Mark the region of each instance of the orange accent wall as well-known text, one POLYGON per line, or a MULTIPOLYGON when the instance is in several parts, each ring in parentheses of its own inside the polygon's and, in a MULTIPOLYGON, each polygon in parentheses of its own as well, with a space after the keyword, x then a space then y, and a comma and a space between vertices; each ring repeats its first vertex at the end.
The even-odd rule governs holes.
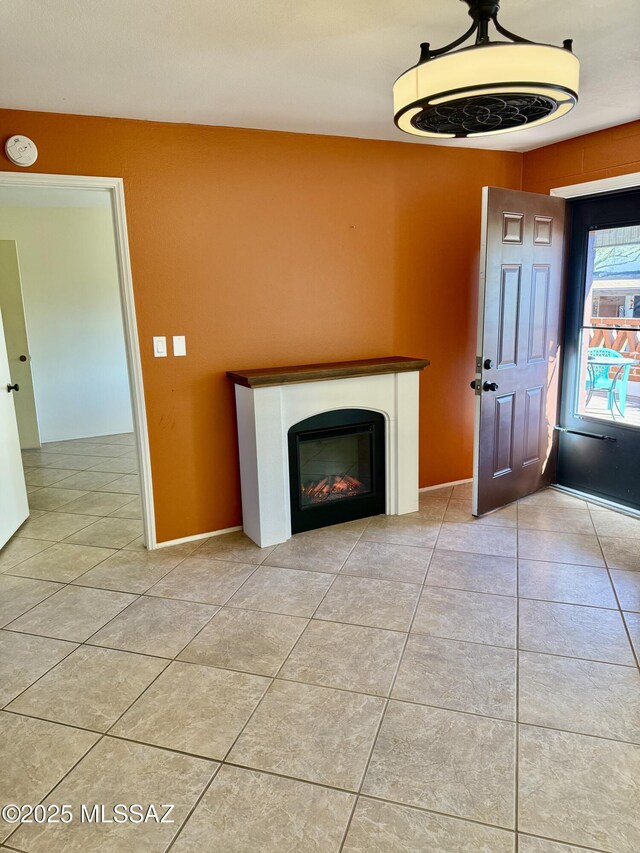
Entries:
MULTIPOLYGON (((2 137, 20 132, 33 138, 39 149, 36 172, 123 177, 148 418, 158 542, 241 524, 234 398, 225 370, 400 354, 432 359, 421 380, 421 486, 471 476, 473 395, 467 386, 474 372, 477 265, 482 185, 520 188, 522 154, 389 142, 4 110, 0 112, 2 137), (152 335, 187 335, 187 358, 152 358, 152 335)), ((16 169, 4 158, 2 169, 16 169)))
POLYGON ((546 193, 553 187, 586 182, 640 171, 640 120, 621 125, 533 150, 524 154, 522 190, 546 193))

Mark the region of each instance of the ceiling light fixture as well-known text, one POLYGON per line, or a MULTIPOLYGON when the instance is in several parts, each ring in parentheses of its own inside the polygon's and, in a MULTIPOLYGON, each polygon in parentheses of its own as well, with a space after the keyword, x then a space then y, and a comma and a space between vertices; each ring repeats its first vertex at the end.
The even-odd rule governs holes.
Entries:
POLYGON ((538 125, 566 115, 578 101, 579 62, 572 52, 572 39, 565 40, 562 47, 535 43, 509 32, 498 21, 499 2, 495 0, 461 0, 468 4, 473 24, 461 37, 444 47, 432 50, 428 42, 422 44, 419 62, 400 76, 393 86, 395 124, 402 130, 414 135, 435 138, 475 137, 505 133, 538 125), (509 41, 489 41, 489 22, 509 41), (477 33, 475 44, 456 51, 473 33, 477 33))

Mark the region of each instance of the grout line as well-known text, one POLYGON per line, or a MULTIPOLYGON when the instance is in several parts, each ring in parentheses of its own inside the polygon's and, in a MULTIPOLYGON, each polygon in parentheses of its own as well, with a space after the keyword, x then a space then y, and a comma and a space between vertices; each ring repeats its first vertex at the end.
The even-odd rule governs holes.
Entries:
MULTIPOLYGON (((604 554, 604 550, 600 541, 600 536, 596 531, 596 536, 598 539, 598 544, 602 551, 609 580, 617 605, 620 616, 627 639, 630 646, 632 655, 637 667, 640 672, 640 649, 636 649, 631 636, 625 615, 625 611, 623 610, 615 583, 611 574, 611 570, 604 554)), ((588 506, 589 511, 593 520, 593 510, 588 506)), ((640 541, 639 548, 640 550, 640 541)))

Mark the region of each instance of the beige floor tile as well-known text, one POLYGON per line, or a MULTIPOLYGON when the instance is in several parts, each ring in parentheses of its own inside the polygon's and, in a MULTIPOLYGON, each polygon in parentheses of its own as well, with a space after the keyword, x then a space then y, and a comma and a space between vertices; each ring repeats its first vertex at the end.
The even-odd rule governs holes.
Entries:
POLYGON ((623 610, 640 612, 640 573, 616 570, 610 572, 620 605, 623 610))
POLYGON ((279 677, 292 680, 386 696, 389 692, 405 643, 406 635, 402 633, 339 623, 312 620, 279 673, 279 677))
POLYGON ((365 576, 374 578, 419 584, 423 582, 429 565, 432 553, 431 549, 406 545, 388 544, 375 541, 361 541, 354 548, 342 569, 340 573, 355 576, 365 576))
POLYGON ((412 628, 413 632, 451 639, 514 648, 516 640, 516 599, 511 597, 490 595, 465 591, 432 587, 424 588, 412 628))
POLYGON ((554 489, 548 488, 539 491, 522 499, 518 502, 518 506, 556 507, 565 509, 570 508, 582 508, 587 505, 585 501, 560 491, 554 489))
POLYGON ((50 511, 65 507, 65 512, 81 512, 78 508, 67 509, 66 507, 80 499, 89 493, 77 489, 67 488, 59 488, 51 486, 37 489, 37 491, 29 496, 29 506, 34 509, 50 511))
POLYGON ((135 497, 109 514, 112 517, 131 518, 142 519, 142 505, 140 497, 135 497))
POLYGON ((264 559, 264 565, 277 566, 315 571, 337 573, 351 552, 360 535, 360 531, 348 530, 339 532, 330 527, 314 531, 297 534, 286 542, 278 546, 264 559))
POLYGON ((216 612, 218 608, 209 605, 142 596, 108 625, 91 637, 91 644, 164 657, 176 657, 216 612))
POLYGON ((424 812, 414 808, 363 798, 359 798, 342 853, 514 853, 514 835, 510 832, 432 813, 424 812))
POLYGON ((72 472, 71 471, 65 472, 65 477, 57 482, 57 486, 61 488, 84 489, 82 490, 92 491, 117 479, 119 475, 115 473, 93 471, 89 470, 88 471, 72 472))
POLYGON ((635 668, 553 656, 521 652, 519 659, 519 719, 525 723, 609 738, 640 743, 640 676, 635 668))
POLYGON ((597 853, 591 849, 593 848, 577 847, 530 836, 519 834, 518 849, 519 853, 597 853))
POLYGON ((13 537, 0 551, 0 573, 7 571, 34 555, 41 552, 55 544, 53 541, 13 537))
POLYGON ((22 451, 22 459, 24 468, 65 467, 59 464, 64 457, 64 454, 53 453, 35 449, 31 450, 22 451))
POLYGON ((211 604, 223 605, 253 573, 257 566, 235 562, 195 557, 188 557, 149 590, 147 594, 167 598, 172 598, 195 601, 211 604))
MULTIPOLYGON (((18 805, 38 803, 51 789, 98 740, 99 735, 53 723, 4 712, 0 714, 0 742, 2 746, 2 771, 0 775, 0 800, 3 804, 14 803, 18 805)), ((0 840, 4 840, 15 828, 15 824, 8 824, 0 818, 0 840)), ((16 844, 15 835, 11 840, 12 847, 16 844)), ((51 848, 43 848, 43 852, 50 853, 51 848)))
POLYGON ((135 593, 143 593, 175 567, 184 557, 180 555, 171 555, 166 552, 170 549, 158 549, 153 551, 139 550, 122 550, 116 552, 106 560, 76 579, 75 584, 135 593))
POLYGON ((30 517, 15 535, 15 536, 52 541, 61 541, 91 524, 95 522, 95 517, 61 512, 45 512, 41 515, 30 517))
POLYGON ((231 606, 236 607, 266 611, 288 615, 311 616, 314 612, 334 579, 331 574, 273 567, 261 566, 254 573, 234 595, 229 602, 231 606))
POLYGON ((466 500, 472 498, 473 486, 472 481, 454 486, 451 493, 451 498, 454 500, 466 500))
POLYGON ((522 831, 580 845, 590 846, 618 853, 636 853, 640 848, 640 824, 637 819, 638 809, 638 780, 640 776, 640 746, 541 728, 521 726, 519 742, 519 824, 522 831))
MULTIPOLYGON (((85 470, 89 469, 103 461, 103 457, 95 455, 69 454, 61 455, 55 454, 57 458, 47 464, 51 467, 55 467, 74 470, 85 470)), ((49 455, 54 456, 54 453, 49 455)))
POLYGON ((433 521, 442 522, 449 500, 451 489, 443 489, 419 494, 419 506, 417 512, 408 514, 407 517, 419 517, 433 521))
POLYGON ((515 720, 516 674, 516 651, 504 648, 442 639, 420 635, 411 635, 406 648, 392 694, 393 698, 455 710, 464 711, 511 720, 515 720))
POLYGON ((11 629, 24 632, 77 642, 83 642, 135 600, 135 596, 122 593, 71 586, 66 586, 11 623, 11 629))
POLYGON ((363 793, 507 828, 514 828, 515 727, 513 723, 391 700, 385 715, 362 789, 363 793))
POLYGON ((5 574, 0 575, 0 627, 6 625, 19 617, 41 602, 61 588, 61 584, 26 578, 5 574))
POLYGON ((65 511, 79 513, 86 515, 99 516, 103 516, 108 515, 119 508, 128 503, 131 499, 130 495, 105 492, 87 492, 77 500, 75 500, 65 506, 65 511))
MULTIPOLYGON (((38 486, 42 487, 49 486, 55 483, 61 482, 66 478, 74 473, 74 471, 55 468, 25 468, 25 481, 28 486, 38 486)), ((86 488, 88 487, 73 483, 69 483, 69 488, 86 488)))
POLYGON ((520 530, 518 532, 518 553, 520 558, 544 561, 585 565, 596 567, 604 567, 604 562, 598 540, 595 535, 563 533, 535 530, 520 530))
POLYGON ((10 704, 8 709, 15 712, 82 728, 104 732, 116 721, 159 674, 166 665, 163 659, 107 649, 85 646, 81 646, 67 657, 10 704))
POLYGON ((516 596, 516 558, 490 556, 486 555, 440 550, 436 549, 432 558, 425 583, 428 586, 436 586, 512 596, 516 596))
POLYGON ((640 544, 637 539, 627 538, 626 539, 605 537, 601 536, 600 541, 608 568, 640 572, 640 544))
POLYGON ((400 545, 415 546, 426 548, 433 548, 440 530, 440 522, 422 518, 406 518, 402 516, 390 516, 384 515, 373 518, 362 535, 362 540, 400 545))
POLYGON ((542 562, 531 560, 519 560, 519 595, 523 598, 539 599, 558 602, 617 609, 617 604, 606 569, 571 564, 542 562))
POLYGON ((315 614, 318 619, 403 631, 408 631, 420 592, 420 586, 375 579, 353 577, 339 575, 315 614))
POLYGON ((76 648, 74 643, 29 635, 3 630, 0 633, 0 708, 8 703, 76 648))
POLYGON ((21 576, 68 583, 74 580, 87 571, 117 552, 112 549, 57 543, 52 546, 19 564, 11 570, 12 574, 21 576))
POLYGON ((128 474, 136 474, 138 471, 138 464, 136 458, 127 458, 120 457, 116 458, 104 458, 89 467, 91 471, 105 472, 123 475, 128 474))
POLYGON ((460 523, 443 523, 437 542, 437 549, 484 554, 495 556, 516 557, 516 530, 508 528, 460 523))
POLYGON ((228 759, 235 763, 319 783, 350 790, 358 790, 386 701, 381 698, 322 687, 275 680, 231 751, 228 759))
POLYGON ((471 515, 472 503, 469 498, 468 500, 451 500, 448 504, 444 518, 444 521, 448 523, 470 523, 488 526, 493 526, 515 528, 517 524, 517 511, 515 503, 511 505, 490 513, 478 518, 471 515))
POLYGON ((201 544, 196 542, 198 556, 204 556, 217 559, 236 561, 248 564, 261 564, 276 547, 260 548, 241 531, 221 535, 208 538, 201 544))
POLYGON ((115 548, 121 548, 140 536, 142 529, 141 521, 129 519, 109 518, 100 518, 96 521, 94 517, 91 525, 68 537, 66 541, 76 544, 81 544, 115 548))
MULTIPOLYGON (((596 532, 600 536, 625 539, 640 539, 640 519, 625 515, 617 512, 605 510, 593 510, 591 513, 596 532)), ((637 543, 637 547, 640 551, 640 543, 637 543)))
POLYGON ((307 624, 308 619, 291 616, 223 607, 189 644, 179 656, 181 660, 269 676, 274 676, 295 644, 307 624))
POLYGON ((112 728, 111 733, 155 745, 214 759, 223 759, 269 686, 270 679, 253 675, 174 661, 112 728))
POLYGON ((566 508, 557 506, 549 507, 539 507, 523 504, 519 507, 518 516, 518 525, 519 529, 541 530, 564 533, 570 530, 572 534, 594 534, 594 527, 586 504, 573 508, 566 508))
POLYGON ((628 613, 624 612, 624 618, 635 652, 637 658, 640 662, 640 614, 634 613, 628 613))
POLYGON ((98 492, 103 491, 124 494, 136 495, 140 493, 140 479, 137 473, 126 473, 107 484, 96 489, 98 492))
MULTIPOLYGON (((70 824, 31 825, 20 827, 11 842, 31 853, 134 853, 159 853, 165 851, 217 768, 216 763, 106 736, 46 798, 45 803, 68 803, 77 818, 70 824), (80 821, 81 804, 105 804, 105 816, 111 816, 114 804, 155 804, 160 818, 166 813, 161 804, 173 804, 175 808, 168 817, 173 823, 154 822, 92 823, 80 821)), ((89 733, 77 732, 85 737, 89 733)))
POLYGON ((520 648, 526 650, 620 664, 633 665, 634 661, 620 614, 613 611, 580 606, 528 600, 521 600, 519 612, 520 648))
POLYGON ((192 815, 173 848, 171 853, 249 853, 255 851, 267 853, 337 853, 353 806, 353 795, 302 782, 230 766, 223 766, 192 815))

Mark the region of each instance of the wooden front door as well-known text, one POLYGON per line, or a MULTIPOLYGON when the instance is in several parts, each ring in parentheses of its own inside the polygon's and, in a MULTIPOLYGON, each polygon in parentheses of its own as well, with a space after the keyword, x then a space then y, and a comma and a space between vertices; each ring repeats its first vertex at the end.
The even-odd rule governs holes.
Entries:
POLYGON ((475 380, 476 408, 474 459, 473 515, 481 515, 514 501, 555 481, 556 433, 560 371, 560 331, 563 300, 563 271, 564 199, 485 186, 483 190, 483 211, 480 268, 478 342, 475 380))

